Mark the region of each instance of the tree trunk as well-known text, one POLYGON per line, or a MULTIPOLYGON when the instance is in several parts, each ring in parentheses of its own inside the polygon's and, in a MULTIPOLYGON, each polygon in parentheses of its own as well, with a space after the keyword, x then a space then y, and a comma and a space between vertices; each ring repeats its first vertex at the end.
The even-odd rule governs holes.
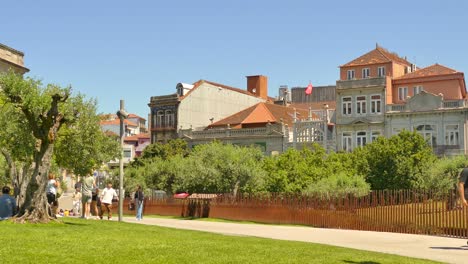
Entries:
POLYGON ((16 195, 17 203, 17 204, 19 208, 23 208, 24 203, 26 199, 27 188, 31 178, 30 172, 31 173, 35 165, 33 164, 24 164, 22 168, 18 171, 17 184, 18 182, 18 194, 16 195))
POLYGON ((48 179, 48 173, 53 151, 53 144, 44 144, 47 146, 41 146, 41 151, 35 153, 34 163, 35 165, 31 179, 28 185, 27 184, 25 199, 19 213, 20 217, 16 218, 16 222, 25 223, 23 222, 38 223, 46 223, 53 219, 49 214, 49 207, 45 191, 48 179))

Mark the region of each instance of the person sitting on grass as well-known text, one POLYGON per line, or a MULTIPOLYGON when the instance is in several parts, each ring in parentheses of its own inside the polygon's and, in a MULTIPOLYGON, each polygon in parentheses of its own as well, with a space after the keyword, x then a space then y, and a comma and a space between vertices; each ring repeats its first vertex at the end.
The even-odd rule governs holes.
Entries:
POLYGON ((16 199, 11 196, 10 195, 10 189, 7 185, 2 188, 2 194, 0 197, 0 220, 5 220, 10 218, 16 214, 16 199))

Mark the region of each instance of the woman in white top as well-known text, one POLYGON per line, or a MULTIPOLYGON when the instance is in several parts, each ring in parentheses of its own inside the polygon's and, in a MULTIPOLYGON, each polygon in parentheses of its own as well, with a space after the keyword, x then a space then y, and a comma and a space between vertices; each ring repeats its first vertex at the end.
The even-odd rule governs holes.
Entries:
POLYGON ((49 173, 48 179, 49 179, 46 187, 46 191, 47 199, 49 206, 50 209, 49 214, 56 217, 56 211, 58 207, 58 203, 56 198, 57 192, 57 187, 59 186, 59 182, 55 179, 55 175, 51 173, 49 173))

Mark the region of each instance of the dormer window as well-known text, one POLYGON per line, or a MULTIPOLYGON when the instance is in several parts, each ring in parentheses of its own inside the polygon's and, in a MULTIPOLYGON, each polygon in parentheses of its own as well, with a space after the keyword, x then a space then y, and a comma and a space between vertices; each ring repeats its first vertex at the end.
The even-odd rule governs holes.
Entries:
POLYGON ((350 80, 354 79, 355 77, 355 71, 353 70, 348 70, 347 73, 347 79, 350 80))
POLYGON ((370 68, 363 68, 362 71, 362 78, 369 78, 370 76, 370 68))

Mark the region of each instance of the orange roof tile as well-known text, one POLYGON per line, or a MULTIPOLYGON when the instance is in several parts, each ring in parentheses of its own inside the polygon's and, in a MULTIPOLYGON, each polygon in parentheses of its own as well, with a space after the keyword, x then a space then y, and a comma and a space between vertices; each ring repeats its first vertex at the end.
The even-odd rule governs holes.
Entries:
POLYGON ((137 118, 141 119, 146 120, 146 119, 139 116, 135 114, 130 114, 129 113, 128 118, 137 118))
POLYGON ((397 62, 397 63, 406 65, 410 66, 412 64, 406 60, 400 57, 395 53, 390 52, 387 50, 381 47, 377 46, 375 49, 339 67, 345 67, 363 65, 371 64, 375 64, 391 62, 397 62))
MULTIPOLYGON (((294 116, 294 108, 285 106, 266 103, 257 103, 256 105, 252 106, 230 116, 216 122, 210 125, 209 127, 217 127, 230 125, 234 126, 237 125, 254 124, 279 123, 281 119, 286 124, 292 127, 294 116)), ((302 119, 307 118, 308 114, 308 110, 302 109, 297 109, 297 118, 302 119)))
POLYGON ((246 90, 225 85, 210 81, 204 80, 200 80, 194 83, 193 82, 194 87, 188 91, 188 93, 183 96, 180 97, 180 100, 182 100, 204 83, 206 83, 225 89, 237 92, 248 95, 257 97, 257 96, 251 93, 246 90))
MULTIPOLYGON (((104 120, 100 121, 100 125, 120 125, 120 119, 116 119, 112 120, 104 120)), ((137 127, 138 126, 134 123, 130 121, 125 119, 124 121, 124 125, 125 124, 129 126, 133 126, 137 127)))
POLYGON ((126 136, 124 139, 124 141, 139 141, 137 140, 142 139, 144 138, 148 139, 150 138, 150 134, 148 133, 142 133, 138 134, 130 136, 126 136))
POLYGON ((447 75, 457 73, 459 72, 455 70, 436 63, 436 64, 417 70, 411 73, 409 73, 397 78, 394 80, 407 79, 417 78, 426 77, 443 75, 447 75))

